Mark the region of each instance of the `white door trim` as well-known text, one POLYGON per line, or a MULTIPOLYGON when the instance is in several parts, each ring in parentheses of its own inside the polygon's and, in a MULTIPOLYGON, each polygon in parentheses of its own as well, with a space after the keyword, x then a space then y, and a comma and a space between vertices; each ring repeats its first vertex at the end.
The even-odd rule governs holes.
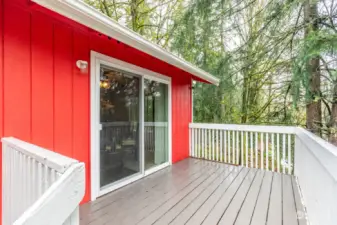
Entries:
MULTIPOLYGON (((91 59, 90 63, 91 67, 90 72, 90 110, 91 114, 90 118, 91 130, 90 128, 91 136, 90 134, 91 143, 90 154, 91 158, 90 162, 91 192, 91 200, 93 201, 98 197, 128 184, 172 164, 172 136, 171 132, 172 126, 172 107, 171 98, 172 94, 171 87, 171 78, 163 75, 137 66, 91 50, 91 59), (143 112, 141 112, 141 144, 140 154, 143 159, 141 163, 141 174, 138 173, 128 179, 123 180, 102 190, 100 188, 100 170, 99 151, 97 151, 99 144, 99 130, 100 124, 98 119, 99 117, 99 82, 100 66, 101 64, 135 74, 141 77, 142 88, 144 79, 148 79, 160 82, 168 85, 168 148, 169 162, 168 162, 146 171, 144 169, 144 119, 143 112)), ((141 109, 143 109, 144 100, 142 90, 141 91, 141 109)))

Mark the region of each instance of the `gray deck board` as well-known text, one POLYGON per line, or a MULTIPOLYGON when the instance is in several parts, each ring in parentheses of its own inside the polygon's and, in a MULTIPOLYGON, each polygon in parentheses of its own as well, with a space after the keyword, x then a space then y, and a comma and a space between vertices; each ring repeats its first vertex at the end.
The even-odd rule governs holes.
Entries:
MULTIPOLYGON (((217 165, 216 167, 212 168, 211 168, 200 173, 199 174, 200 176, 192 181, 182 186, 177 191, 175 190, 170 191, 168 194, 160 197, 155 201, 148 202, 148 205, 140 210, 136 210, 133 215, 132 217, 124 218, 126 219, 122 220, 122 224, 130 224, 137 223, 144 220, 148 220, 152 221, 153 212, 159 208, 163 205, 172 205, 179 199, 184 197, 196 188, 202 183, 207 181, 209 177, 213 174, 219 169, 217 165), (148 219, 146 218, 151 217, 148 219)), ((148 223, 151 224, 153 223, 148 223)))
POLYGON ((232 168, 231 167, 227 167, 225 168, 220 170, 215 173, 213 178, 211 178, 210 182, 205 182, 203 183, 196 189, 187 196, 179 201, 174 207, 172 207, 168 210, 164 210, 164 215, 155 222, 155 224, 169 224, 175 218, 188 206, 192 204, 194 205, 196 199, 204 194, 208 195, 208 192, 211 191, 220 184, 223 180, 222 174, 229 174, 232 168))
POLYGON ((256 176, 257 170, 255 169, 251 169, 240 187, 233 198, 232 198, 231 202, 226 209, 222 215, 222 216, 218 224, 224 225, 225 224, 234 224, 245 199, 250 188, 256 176))
POLYGON ((252 176, 254 173, 247 168, 243 168, 241 173, 239 175, 224 194, 219 200, 203 222, 202 224, 217 224, 221 218, 223 214, 231 202, 236 193, 240 188, 243 183, 249 179, 245 178, 252 176))
POLYGON ((267 225, 282 225, 282 211, 283 213, 282 204, 282 175, 277 173, 275 173, 273 177, 271 188, 271 192, 270 196, 268 213, 267 220, 267 225))
POLYGON ((291 178, 290 176, 282 175, 282 179, 283 197, 283 223, 289 225, 298 225, 298 222, 296 209, 294 195, 291 178))
POLYGON ((273 176, 273 172, 265 172, 265 174, 261 188, 258 194, 258 198, 255 207, 253 215, 251 219, 251 225, 257 225, 266 224, 267 216, 268 209, 270 196, 271 186, 273 176))
POLYGON ((220 186, 203 202, 199 202, 199 204, 200 205, 192 205, 188 208, 184 210, 183 214, 180 217, 182 218, 176 218, 174 222, 177 224, 199 224, 205 219, 208 214, 212 209, 218 200, 222 196, 224 192, 226 192, 228 188, 239 174, 241 173, 242 168, 235 167, 233 170, 220 186))
POLYGON ((190 224, 213 224, 258 225, 262 224, 303 225, 307 224, 305 218, 297 219, 297 212, 304 212, 296 180, 291 176, 254 169, 195 159, 188 159, 146 177, 114 192, 99 198, 95 201, 80 206, 80 225, 100 225, 109 224, 128 225, 137 224, 144 225, 153 224, 160 225, 171 224, 175 225, 190 224))
POLYGON ((243 204, 235 222, 235 225, 249 225, 252 217, 260 189, 261 187, 264 175, 265 174, 263 170, 258 170, 258 171, 251 187, 243 204))

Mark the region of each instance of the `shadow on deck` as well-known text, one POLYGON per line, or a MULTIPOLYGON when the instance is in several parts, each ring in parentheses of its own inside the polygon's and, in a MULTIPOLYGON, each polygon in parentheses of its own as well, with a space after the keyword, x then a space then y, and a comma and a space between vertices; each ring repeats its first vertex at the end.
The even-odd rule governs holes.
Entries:
POLYGON ((296 181, 293 176, 254 169, 195 159, 187 159, 158 172, 89 203, 80 206, 80 224, 100 225, 107 224, 144 224, 158 224, 162 225, 169 224, 205 224, 210 225, 214 224, 257 225, 267 224, 274 225, 301 225, 307 224, 296 181))

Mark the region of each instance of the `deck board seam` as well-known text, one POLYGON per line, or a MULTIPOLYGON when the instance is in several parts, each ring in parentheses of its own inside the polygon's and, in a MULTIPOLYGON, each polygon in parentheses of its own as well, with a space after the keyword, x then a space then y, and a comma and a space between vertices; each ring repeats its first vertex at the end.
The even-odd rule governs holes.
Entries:
MULTIPOLYGON (((272 173, 272 176, 270 189, 268 201, 267 214, 266 213, 265 224, 269 223, 268 222, 269 213, 271 198, 273 187, 274 177, 274 173, 272 173)), ((281 190, 283 189, 282 182, 281 183, 281 190)), ((282 201, 282 197, 281 195, 281 199, 282 201)), ((282 209, 284 208, 282 207, 281 207, 282 209)), ((283 204, 282 205, 283 207, 283 204)))
MULTIPOLYGON (((186 195, 177 202, 171 207, 161 216, 153 223, 151 224, 154 224, 164 216, 177 205, 183 200, 190 194, 196 189, 194 189, 186 195)), ((207 190, 209 186, 213 184, 218 178, 218 176, 217 176, 206 186, 205 186, 199 194, 200 195, 205 191, 207 190)), ((221 169, 221 172, 217 175, 221 175, 221 173, 228 171, 229 167, 227 165, 225 168, 219 168, 219 170, 215 171, 215 173, 219 172, 220 170, 221 169)), ((193 202, 196 198, 192 200, 184 209, 193 202)), ((198 184, 200 185, 195 188, 197 188, 202 184, 198 184)), ((171 222, 174 218, 170 221, 171 222)), ((230 170, 229 173, 230 175, 230 170)))
POLYGON ((266 173, 267 172, 263 171, 263 175, 260 186, 259 190, 254 206, 252 214, 250 218, 250 220, 249 225, 252 223, 253 215, 254 217, 256 207, 261 191, 264 179, 265 179, 266 173))
MULTIPOLYGON (((200 178, 204 176, 205 176, 205 179, 203 181, 208 178, 207 177, 207 175, 206 177, 204 173, 203 175, 203 171, 199 171, 196 173, 195 174, 199 173, 197 174, 201 174, 200 175, 188 183, 181 189, 174 193, 176 194, 180 192, 186 188, 194 182, 200 178)), ((148 207, 148 206, 152 204, 150 203, 146 205, 139 210, 141 210, 148 207)), ((168 201, 170 200, 170 198, 168 199, 161 204, 164 204, 168 201)), ((141 222, 140 220, 135 223, 137 223, 141 222)), ((153 212, 151 211, 147 216, 153 212)), ((158 208, 159 207, 157 207, 154 211, 158 208)), ((144 219, 146 218, 142 218, 142 220, 144 219)), ((213 166, 215 165, 213 164, 212 164, 213 166)), ((210 165, 209 163, 208 165, 210 165)), ((166 193, 168 193, 167 191, 166 193)))
MULTIPOLYGON (((214 209, 219 203, 219 202, 223 197, 226 192, 231 186, 235 180, 236 180, 238 176, 236 176, 234 180, 233 178, 233 182, 231 182, 231 183, 228 187, 225 192, 224 191, 220 197, 219 197, 218 201, 214 204, 211 210, 208 212, 211 213, 212 211, 212 209, 214 209)), ((238 188, 239 188, 246 177, 249 173, 249 168, 248 171, 244 176, 242 179, 242 180, 238 188)), ((203 224, 208 217, 210 215, 208 214, 202 221, 200 224, 203 224)), ((240 173, 244 170, 242 169, 241 169, 240 173)), ((246 170, 246 167, 245 168, 246 170)))
MULTIPOLYGON (((156 176, 158 176, 163 179, 164 179, 164 176, 161 175, 173 176, 172 175, 172 173, 173 167, 171 166, 168 167, 158 171, 153 174, 155 176, 147 176, 139 180, 134 182, 134 184, 140 183, 145 181, 154 180, 155 180, 156 176)), ((113 195, 117 193, 117 191, 119 191, 121 190, 116 190, 116 191, 108 194, 99 198, 94 202, 93 206, 96 205, 100 204, 100 203, 105 200, 99 201, 99 200, 104 198, 105 197, 113 197, 108 195, 113 195)), ((186 168, 182 168, 181 171, 179 169, 178 175, 184 172, 184 171, 188 171, 191 167, 190 164, 189 166, 187 161, 185 165, 179 165, 182 166, 186 166, 186 168)), ((192 161, 194 165, 199 163, 203 160, 192 160, 192 161)), ((126 192, 127 190, 127 186, 126 189, 123 190, 123 192, 126 192)), ((155 182, 159 182, 161 181, 157 181, 155 182)))
MULTIPOLYGON (((119 198, 115 201, 108 203, 110 204, 100 208, 100 210, 94 211, 97 213, 98 211, 103 210, 105 209, 103 208, 109 207, 113 204, 121 200, 128 199, 126 197, 120 198, 119 198)), ((100 214, 100 218, 95 218, 88 221, 89 222, 88 224, 94 223, 96 221, 102 217, 110 213, 109 212, 108 210, 107 212, 104 212, 101 216, 100 214)), ((192 166, 188 166, 187 164, 186 171, 187 171, 192 168, 190 167, 192 166)), ((182 174, 183 173, 179 173, 178 175, 177 173, 177 176, 181 176, 182 174)), ((93 213, 89 213, 89 215, 91 215, 96 214, 92 212, 93 213)), ((200 166, 196 167, 193 169, 197 169, 200 166)), ((131 194, 127 196, 135 195, 136 194, 131 194)), ((200 171, 196 170, 196 174, 197 173, 200 171)), ((209 164, 207 164, 206 166, 207 168, 209 164)), ((155 182, 159 182, 161 181, 157 181, 155 182)), ((169 171, 170 170, 166 171, 169 172, 169 171)), ((165 177, 165 176, 162 177, 166 178, 165 177)), ((200 159, 199 162, 201 161, 200 159)), ((193 175, 195 174, 194 172, 193 175)), ((194 164, 196 164, 195 162, 194 164)), ((165 174, 164 172, 163 176, 164 174, 165 174)), ((192 175, 191 173, 190 175, 192 175)), ((192 167, 193 168, 193 165, 192 167)), ((136 192, 137 194, 137 191, 136 192)))
MULTIPOLYGON (((115 203, 119 201, 124 200, 128 198, 130 198, 130 196, 135 196, 137 193, 137 192, 137 190, 135 194, 135 192, 130 193, 126 198, 125 196, 117 199, 114 201, 108 203, 110 204, 104 205, 105 206, 99 208, 99 209, 89 213, 90 215, 93 214, 97 213, 99 211, 104 209, 105 208, 110 206, 115 203)), ((189 176, 195 175, 199 173, 202 173, 198 170, 197 169, 198 167, 193 168, 196 169, 193 173, 189 174, 189 176)), ((166 183, 161 183, 163 179, 164 179, 169 177, 162 176, 164 178, 158 181, 155 182, 163 185, 166 183)), ((208 163, 207 165, 203 165, 206 167, 215 166, 208 163)), ((180 176, 183 175, 183 172, 179 172, 176 176, 180 176)), ((192 168, 191 167, 187 167, 186 170, 182 170, 185 171, 187 171, 192 168)), ((96 220, 97 220, 97 218, 95 219, 90 221, 90 223, 96 220)), ((107 214, 110 212, 105 212, 107 213, 102 214, 102 216, 107 214)), ((153 190, 151 186, 150 190, 153 190)), ((138 194, 142 193, 140 192, 138 193, 138 194)), ((172 176, 172 173, 171 174, 172 176)))
POLYGON ((244 199, 241 204, 240 208, 236 216, 233 224, 235 224, 239 215, 244 204, 251 188, 253 183, 254 183, 255 180, 257 176, 258 172, 257 170, 255 173, 255 175, 248 189, 244 199))
MULTIPOLYGON (((203 200, 203 203, 200 205, 202 206, 205 201, 206 202, 209 198, 219 187, 227 178, 227 176, 228 178, 230 174, 231 175, 233 171, 233 167, 229 167, 225 169, 228 170, 228 174, 226 174, 222 180, 216 187, 208 196, 204 202, 203 200)), ((169 224, 171 224, 173 220, 174 221, 182 212, 184 212, 186 208, 190 206, 197 198, 194 199, 181 210, 170 222, 169 220, 169 224)), ((200 195, 206 191, 209 186, 207 186, 200 194, 200 195)), ((209 185, 213 184, 216 179, 210 184, 209 185)))
POLYGON ((297 182, 294 176, 250 168, 211 161, 189 159, 177 165, 172 165, 139 180, 109 195, 104 196, 97 202, 82 206, 80 224, 100 225, 107 224, 132 225, 130 224, 147 225, 151 224, 160 225, 205 224, 209 225, 214 224, 257 225, 274 224, 287 225, 288 221, 295 225, 307 224, 307 219, 303 220, 299 213, 305 210, 302 200, 297 191, 297 182))
MULTIPOLYGON (((240 168, 240 169, 229 185, 228 185, 217 201, 213 206, 211 210, 209 212, 213 211, 212 210, 219 201, 223 195, 224 195, 235 180, 242 171, 243 169, 243 167, 240 168)), ((198 207, 198 208, 190 217, 186 222, 185 224, 189 223, 188 222, 196 213, 201 208, 203 204, 202 205, 198 207)), ((203 223, 203 222, 207 217, 210 214, 207 214, 207 215, 203 220, 201 223, 203 223)), ((204 204, 206 202, 205 200, 204 204)), ((212 196, 211 194, 210 196, 212 196)))
MULTIPOLYGON (((179 202, 188 195, 201 185, 201 184, 211 176, 214 174, 216 174, 219 169, 220 171, 220 167, 219 166, 216 170, 207 176, 204 177, 206 178, 201 181, 203 182, 201 182, 190 191, 182 198, 177 202, 179 202)), ((166 201, 162 203, 163 204, 159 206, 155 209, 150 212, 144 217, 135 223, 138 224, 141 222, 153 213, 164 204, 170 200, 171 200, 171 198, 166 201)), ((157 221, 156 219, 156 221, 151 224, 153 224, 157 221)), ((188 184, 186 187, 189 186, 188 184)), ((182 190, 185 189, 184 187, 182 190)), ((180 189, 179 193, 181 191, 180 189)), ((171 206, 170 210, 172 208, 171 206)), ((175 203, 174 206, 176 205, 175 203)))
MULTIPOLYGON (((250 168, 249 170, 238 187, 232 197, 230 201, 225 209, 222 214, 217 223, 218 225, 219 223, 222 219, 227 210, 231 204, 237 193, 240 189, 243 183, 244 182, 248 175, 252 170, 250 168)), ((257 172, 258 171, 254 171, 254 176, 253 180, 255 179, 257 172)), ((248 191, 247 192, 248 194, 248 191)))

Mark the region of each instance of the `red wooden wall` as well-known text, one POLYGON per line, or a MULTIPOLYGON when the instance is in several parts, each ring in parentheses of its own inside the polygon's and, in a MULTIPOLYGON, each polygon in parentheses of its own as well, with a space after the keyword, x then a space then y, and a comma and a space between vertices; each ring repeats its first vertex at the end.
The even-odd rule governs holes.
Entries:
POLYGON ((191 75, 166 63, 115 40, 107 37, 47 10, 26 0, 0 0, 0 132, 0 136, 13 136, 77 159, 86 163, 87 179, 86 194, 83 202, 89 201, 90 197, 90 147, 90 79, 89 74, 83 74, 74 66, 77 59, 90 61, 90 49, 160 73, 172 77, 172 134, 173 163, 188 157, 188 125, 191 120, 191 75))

